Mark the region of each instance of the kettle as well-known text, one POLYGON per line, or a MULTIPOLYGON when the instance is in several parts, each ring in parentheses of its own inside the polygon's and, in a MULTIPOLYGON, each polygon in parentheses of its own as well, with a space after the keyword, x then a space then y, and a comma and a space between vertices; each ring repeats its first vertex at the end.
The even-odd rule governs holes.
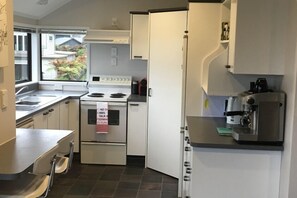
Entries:
POLYGON ((241 108, 241 103, 238 97, 230 96, 227 101, 226 110, 226 112, 224 113, 226 116, 226 123, 229 124, 240 124, 241 117, 242 113, 241 108))

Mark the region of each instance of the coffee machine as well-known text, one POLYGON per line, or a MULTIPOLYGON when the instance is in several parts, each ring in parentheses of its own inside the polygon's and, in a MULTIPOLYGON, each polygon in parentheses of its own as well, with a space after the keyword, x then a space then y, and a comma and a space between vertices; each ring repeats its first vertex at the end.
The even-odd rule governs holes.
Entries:
POLYGON ((240 114, 241 116, 240 123, 240 127, 234 127, 232 134, 233 138, 237 141, 257 142, 268 143, 282 143, 284 139, 284 126, 285 104, 285 92, 243 92, 238 95, 241 102, 241 110, 240 114))

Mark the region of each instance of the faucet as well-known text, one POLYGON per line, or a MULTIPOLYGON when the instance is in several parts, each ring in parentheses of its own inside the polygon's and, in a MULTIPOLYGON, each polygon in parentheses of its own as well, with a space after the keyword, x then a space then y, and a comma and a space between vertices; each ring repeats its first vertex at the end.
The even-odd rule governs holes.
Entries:
POLYGON ((28 86, 25 86, 21 88, 15 93, 15 97, 16 96, 22 91, 25 89, 28 89, 28 86))

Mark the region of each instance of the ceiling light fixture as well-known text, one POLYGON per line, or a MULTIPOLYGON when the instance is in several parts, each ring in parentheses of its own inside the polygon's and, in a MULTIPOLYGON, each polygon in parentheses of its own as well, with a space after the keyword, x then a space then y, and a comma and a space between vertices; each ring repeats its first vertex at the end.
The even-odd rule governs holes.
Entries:
POLYGON ((48 0, 38 0, 37 4, 42 5, 47 5, 48 4, 48 0))

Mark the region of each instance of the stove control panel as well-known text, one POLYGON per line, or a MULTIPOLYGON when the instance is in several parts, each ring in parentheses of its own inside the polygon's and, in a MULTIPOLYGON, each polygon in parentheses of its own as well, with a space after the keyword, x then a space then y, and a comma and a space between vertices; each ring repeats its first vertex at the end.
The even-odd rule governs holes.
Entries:
POLYGON ((102 75, 91 75, 91 77, 89 83, 89 84, 98 85, 128 85, 130 86, 132 81, 132 77, 130 76, 120 76, 102 75))

